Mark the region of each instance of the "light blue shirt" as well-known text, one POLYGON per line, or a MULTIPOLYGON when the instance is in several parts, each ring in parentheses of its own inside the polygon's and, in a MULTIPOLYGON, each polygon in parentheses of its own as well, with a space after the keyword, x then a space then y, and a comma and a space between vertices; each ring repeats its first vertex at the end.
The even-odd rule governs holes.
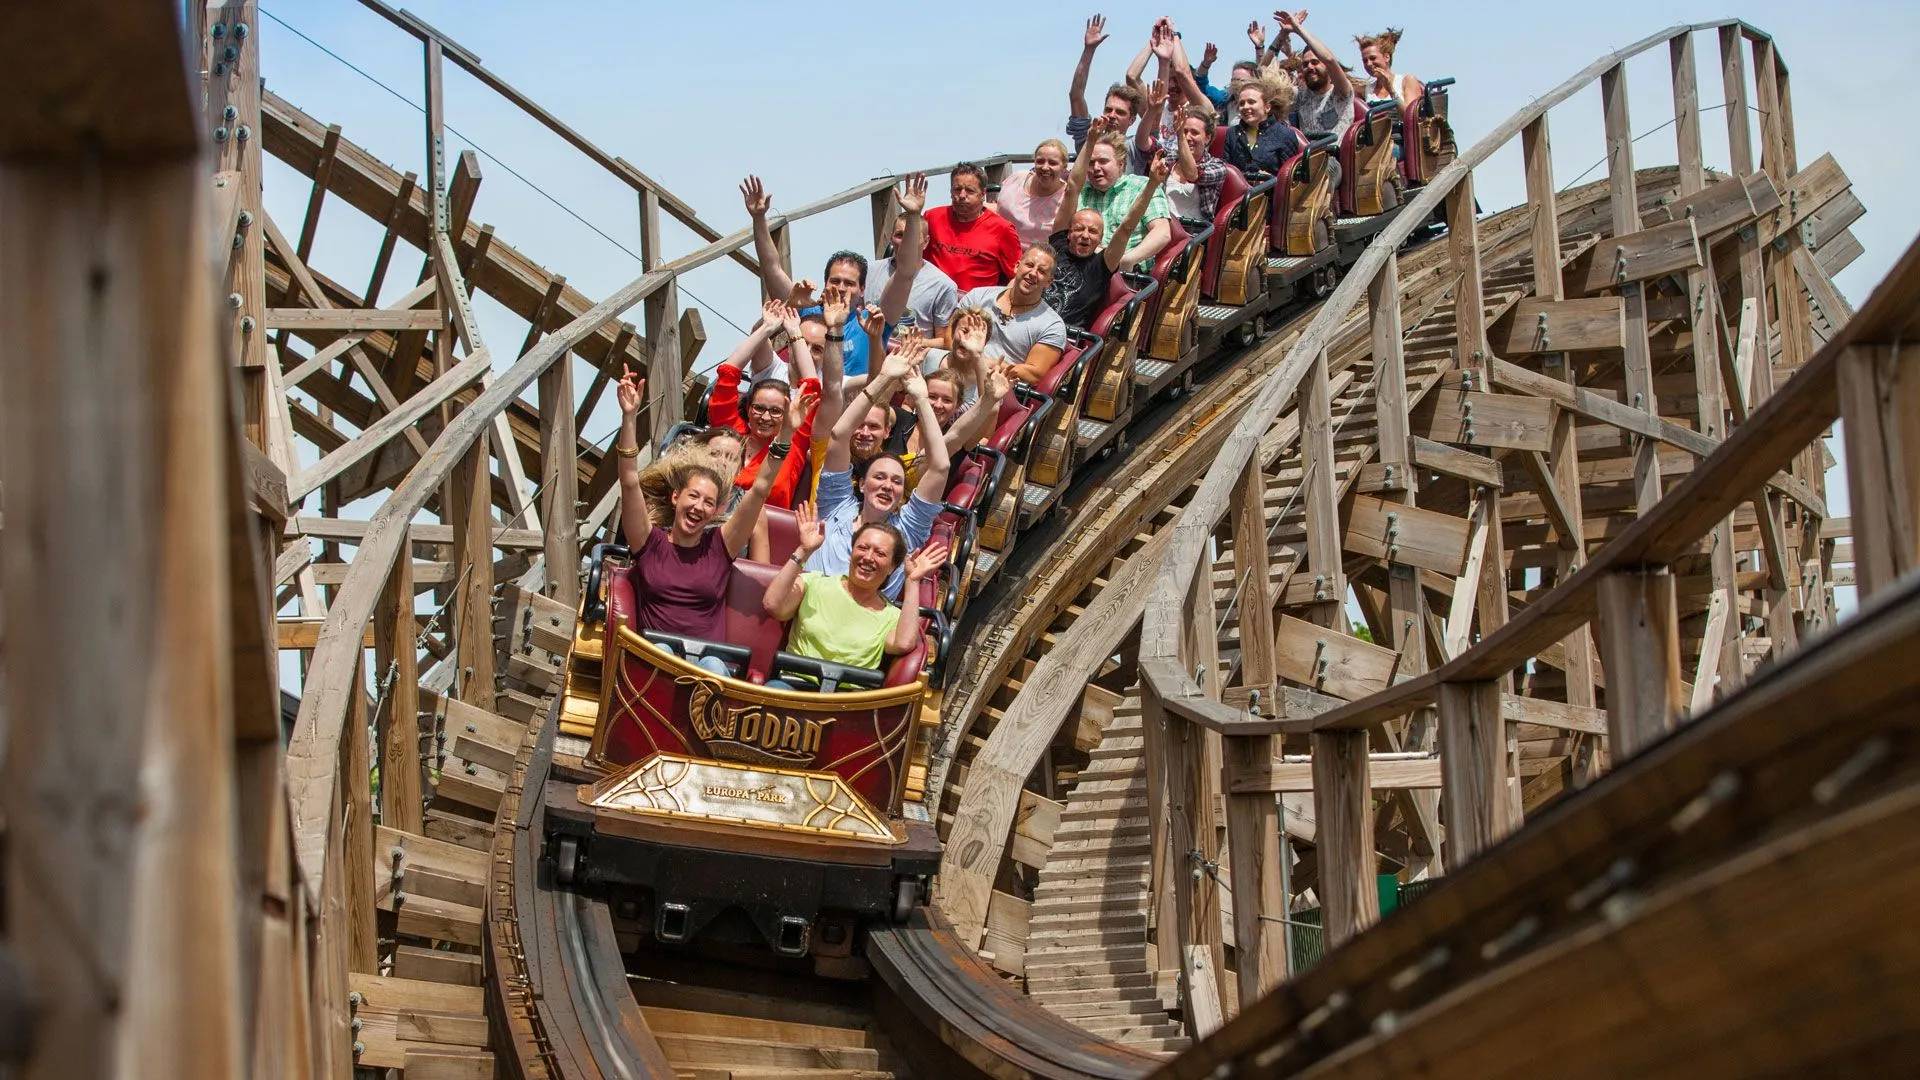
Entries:
MULTIPOLYGON (((806 566, 807 571, 837 576, 849 572, 852 546, 861 503, 852 481, 851 470, 821 472, 817 488, 816 507, 826 533, 822 545, 809 559, 806 566)), ((925 545, 940 507, 911 492, 903 509, 890 515, 888 521, 906 536, 909 553, 925 545)), ((890 600, 898 602, 904 587, 904 557, 901 565, 895 568, 881 592, 890 600)))

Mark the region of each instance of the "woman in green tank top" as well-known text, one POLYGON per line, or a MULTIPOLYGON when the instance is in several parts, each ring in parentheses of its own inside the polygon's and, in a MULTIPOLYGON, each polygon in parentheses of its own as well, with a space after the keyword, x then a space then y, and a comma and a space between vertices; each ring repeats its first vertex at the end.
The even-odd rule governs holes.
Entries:
MULTIPOLYGON (((909 558, 905 536, 887 523, 866 523, 855 532, 848 572, 840 576, 802 572, 806 560, 824 543, 825 531, 810 503, 796 509, 799 545, 765 593, 764 609, 775 618, 791 622, 786 652, 868 669, 878 669, 886 656, 908 653, 918 646, 920 637, 919 605, 920 582, 946 562, 946 546, 931 544, 909 558), (889 603, 880 591, 901 561, 906 562, 904 601, 913 605, 910 615, 889 603)), ((784 689, 812 689, 792 679, 767 679, 766 686, 784 689)))

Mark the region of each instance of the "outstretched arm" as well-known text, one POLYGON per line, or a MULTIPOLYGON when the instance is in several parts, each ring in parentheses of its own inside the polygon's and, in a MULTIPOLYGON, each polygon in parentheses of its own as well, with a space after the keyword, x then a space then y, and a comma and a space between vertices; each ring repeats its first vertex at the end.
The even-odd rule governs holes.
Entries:
POLYGON ((925 456, 921 464, 921 472, 914 494, 925 502, 939 504, 944 498, 951 460, 938 418, 929 402, 924 379, 916 372, 907 379, 906 391, 916 411, 921 444, 925 456))
MULTIPOLYGON (((1168 245, 1172 239, 1170 219, 1163 217, 1153 219, 1145 236, 1139 244, 1123 253, 1121 265, 1132 266, 1157 257, 1168 245)), ((1116 233, 1122 236, 1130 236, 1132 233, 1116 233)))
POLYGON ((905 219, 902 241, 895 249, 893 274, 878 303, 887 323, 897 323, 908 306, 915 278, 922 267, 926 228, 923 212, 926 199, 927 183, 924 174, 912 174, 899 185, 898 200, 905 219))
MULTIPOLYGON (((1175 86, 1188 102, 1213 111, 1211 100, 1199 85, 1189 61, 1180 36, 1171 34, 1173 54, 1171 65, 1175 86)), ((1203 72, 1209 67, 1217 50, 1209 42, 1203 63, 1199 69, 1203 72)))
POLYGON ((919 584, 928 577, 936 574, 946 561, 948 550, 945 544, 934 543, 909 556, 905 565, 905 582, 899 616, 883 650, 888 654, 901 655, 910 652, 919 645, 920 631, 919 584))
POLYGON ((763 304, 763 318, 723 362, 724 365, 745 371, 753 370, 758 364, 758 354, 773 334, 782 324, 787 309, 783 301, 771 298, 763 304))
POLYGON ((614 442, 621 493, 621 524, 629 547, 636 548, 644 543, 652 528, 640 482, 639 447, 637 417, 644 404, 645 381, 623 365, 623 374, 617 386, 616 393, 622 416, 620 431, 614 442))
MULTIPOLYGON (((1127 242, 1145 215, 1157 192, 1168 174, 1169 164, 1164 154, 1155 157, 1150 167, 1147 181, 1134 201, 1126 216, 1116 228, 1103 253, 1104 262, 1109 272, 1119 270, 1127 253, 1127 242)), ((1144 249, 1152 240, 1151 235, 1140 245, 1144 249)), ((1167 223, 1165 227, 1170 240, 1172 227, 1167 223)))
POLYGON ((1159 76, 1147 90, 1143 102, 1143 114, 1133 139, 1134 147, 1143 154, 1152 153, 1158 142, 1158 136, 1169 102, 1167 63, 1162 62, 1159 76))
POLYGON ((1087 20, 1085 28, 1082 53, 1073 74, 1069 92, 1070 117, 1085 117, 1089 115, 1085 92, 1093 57, 1099 45, 1109 37, 1104 30, 1104 17, 1097 14, 1087 20))
POLYGON ((1052 226, 1052 232, 1058 232, 1069 228, 1073 217, 1077 213, 1080 194, 1086 183, 1094 144, 1107 130, 1105 117, 1092 119, 1087 136, 1083 141, 1066 183, 1061 203, 1052 226))
POLYGON ((824 527, 819 520, 812 503, 802 503, 795 508, 799 539, 798 546, 763 595, 763 609, 771 616, 783 622, 790 620, 797 614, 805 589, 801 576, 805 562, 824 542, 824 527))
POLYGON ((994 370, 988 378, 983 396, 953 426, 944 437, 949 458, 961 453, 983 438, 997 423, 1001 409, 1011 390, 1009 379, 1003 370, 994 370))
POLYGON ((786 298, 794 285, 790 273, 783 264, 778 248, 773 239, 767 218, 771 200, 758 177, 750 175, 741 183, 740 190, 752 223, 756 259, 760 264, 763 283, 769 297, 786 298))
POLYGON ((1274 12, 1274 18, 1281 28, 1283 35, 1290 31, 1299 34, 1309 50, 1325 64, 1337 90, 1344 86, 1346 96, 1351 97, 1352 83, 1342 72, 1342 66, 1330 48, 1323 43, 1304 27, 1305 12, 1291 13, 1282 10, 1274 12))

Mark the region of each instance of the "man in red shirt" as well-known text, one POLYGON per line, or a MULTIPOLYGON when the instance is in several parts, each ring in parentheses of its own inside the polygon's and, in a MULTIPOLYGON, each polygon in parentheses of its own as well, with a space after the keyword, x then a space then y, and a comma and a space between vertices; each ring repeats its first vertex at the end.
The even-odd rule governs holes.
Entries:
POLYGON ((1001 285, 1010 280, 1023 254, 1016 231, 1010 223, 985 209, 985 173, 976 165, 965 163, 955 166, 950 177, 950 205, 929 210, 924 215, 929 237, 924 257, 953 279, 959 293, 975 288, 1001 285))

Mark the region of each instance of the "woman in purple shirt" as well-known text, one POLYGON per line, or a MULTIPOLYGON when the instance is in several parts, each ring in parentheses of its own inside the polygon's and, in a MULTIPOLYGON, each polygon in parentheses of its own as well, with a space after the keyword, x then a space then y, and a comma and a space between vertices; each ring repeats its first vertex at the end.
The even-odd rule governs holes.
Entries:
MULTIPOLYGON (((724 641, 724 601, 734 554, 744 548, 751 536, 778 468, 762 468, 734 510, 716 525, 730 484, 709 466, 692 459, 671 469, 671 495, 663 510, 667 525, 656 524, 640 483, 637 416, 644 403, 644 380, 626 370, 617 389, 623 425, 614 445, 622 490, 622 525, 634 560, 629 578, 635 586, 635 623, 638 630, 655 630, 715 642, 724 641)), ((716 674, 734 674, 722 659, 703 656, 697 663, 716 674)), ((787 443, 775 442, 768 451, 770 457, 784 457, 787 443)))

